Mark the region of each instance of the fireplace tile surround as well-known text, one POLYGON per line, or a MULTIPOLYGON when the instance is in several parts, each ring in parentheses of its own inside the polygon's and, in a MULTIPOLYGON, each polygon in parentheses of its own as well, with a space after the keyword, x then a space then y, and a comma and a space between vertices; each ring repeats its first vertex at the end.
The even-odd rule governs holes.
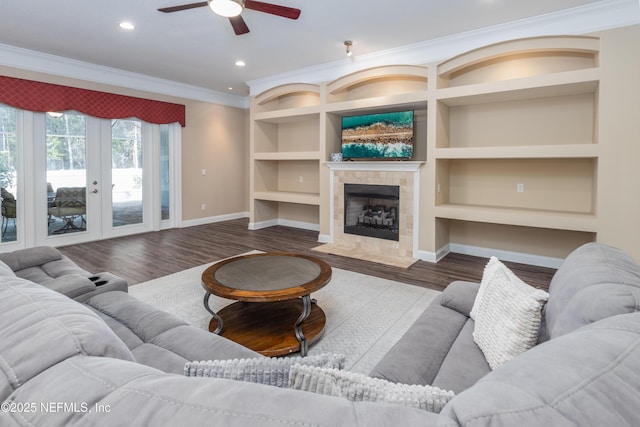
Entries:
POLYGON ((418 228, 419 190, 419 169, 425 162, 405 161, 363 161, 361 162, 327 162, 330 172, 330 210, 332 217, 330 228, 330 243, 316 249, 326 252, 397 266, 408 267, 417 261, 418 228), (356 184, 396 186, 400 187, 399 208, 399 237, 397 241, 345 233, 344 226, 345 207, 344 198, 344 184, 356 184))

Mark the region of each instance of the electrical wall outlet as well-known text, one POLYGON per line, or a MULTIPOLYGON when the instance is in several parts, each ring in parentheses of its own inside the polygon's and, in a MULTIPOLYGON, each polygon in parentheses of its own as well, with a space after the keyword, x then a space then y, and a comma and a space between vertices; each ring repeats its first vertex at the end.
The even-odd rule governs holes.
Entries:
POLYGON ((516 186, 516 191, 519 193, 523 193, 524 191, 524 184, 522 183, 518 183, 516 186))
POLYGON ((301 184, 304 180, 304 177, 303 176, 299 176, 299 181, 301 184))
POLYGON ((201 210, 206 210, 206 204, 202 203, 204 204, 201 204, 201 210))

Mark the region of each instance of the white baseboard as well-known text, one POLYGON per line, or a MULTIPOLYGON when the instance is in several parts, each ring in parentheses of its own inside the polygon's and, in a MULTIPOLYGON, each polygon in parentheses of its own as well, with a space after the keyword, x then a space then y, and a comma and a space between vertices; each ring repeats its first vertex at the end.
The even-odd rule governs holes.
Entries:
POLYGON ((487 258, 494 256, 503 261, 515 262, 525 264, 544 267, 553 268, 557 269, 562 263, 564 259, 503 250, 481 247, 452 243, 442 247, 435 252, 418 250, 418 258, 428 262, 436 263, 449 253, 456 253, 487 258))
POLYGON ((565 259, 530 254, 482 247, 451 243, 449 246, 450 252, 463 254, 488 258, 494 256, 503 261, 507 261, 557 269, 565 259))
POLYGON ((278 225, 285 226, 313 231, 319 231, 319 224, 303 222, 299 221, 294 221, 283 219, 278 219, 278 225))
POLYGON ((419 250, 417 252, 417 258, 421 260, 433 263, 437 263, 450 252, 448 244, 434 252, 419 250))
POLYGON ((180 225, 180 228, 184 228, 188 227, 201 225, 231 220, 249 217, 249 212, 239 212, 237 213, 227 214, 210 217, 194 219, 195 220, 183 220, 180 225))
POLYGON ((303 229, 313 231, 319 231, 319 224, 310 223, 298 221, 294 221, 285 219, 274 219, 272 220, 264 221, 252 223, 249 223, 249 230, 256 230, 270 227, 278 225, 290 227, 303 229))
POLYGON ((272 220, 257 222, 250 222, 248 226, 249 231, 250 230, 257 230, 274 226, 278 225, 278 221, 279 220, 276 219, 272 220))
POLYGON ((324 234, 319 234, 318 237, 318 242, 321 243, 331 243, 332 241, 332 239, 330 235, 324 234))

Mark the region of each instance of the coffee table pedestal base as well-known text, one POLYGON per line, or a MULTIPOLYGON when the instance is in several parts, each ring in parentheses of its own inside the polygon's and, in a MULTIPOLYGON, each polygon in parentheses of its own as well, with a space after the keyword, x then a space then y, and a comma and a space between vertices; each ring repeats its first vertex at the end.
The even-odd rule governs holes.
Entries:
MULTIPOLYGON (((258 303, 236 302, 220 310, 216 314, 223 319, 223 327, 219 334, 224 337, 262 354, 269 357, 279 356, 300 351, 306 356, 306 347, 319 338, 326 324, 326 316, 322 309, 312 302, 309 315, 301 324, 301 330, 304 337, 303 344, 299 341, 294 327, 299 320, 304 310, 302 299, 292 299, 283 301, 258 303)), ((218 327, 218 321, 215 317, 210 320, 209 329, 213 333, 218 327)))

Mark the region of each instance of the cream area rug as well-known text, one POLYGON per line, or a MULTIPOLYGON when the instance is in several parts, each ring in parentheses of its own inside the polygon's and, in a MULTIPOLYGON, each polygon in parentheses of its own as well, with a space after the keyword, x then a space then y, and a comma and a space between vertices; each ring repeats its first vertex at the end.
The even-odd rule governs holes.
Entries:
MULTIPOLYGON (((309 355, 331 352, 346 355, 345 368, 351 371, 367 374, 412 324, 439 292, 432 290, 340 269, 333 268, 332 280, 328 285, 311 295, 326 314, 327 321, 323 334, 309 349, 309 355)), ((129 287, 129 293, 144 302, 171 313, 197 327, 207 330, 211 316, 205 309, 203 304, 204 290, 201 285, 201 274, 211 263, 129 287)), ((210 308, 217 311, 235 301, 212 296, 210 300, 210 308)))

